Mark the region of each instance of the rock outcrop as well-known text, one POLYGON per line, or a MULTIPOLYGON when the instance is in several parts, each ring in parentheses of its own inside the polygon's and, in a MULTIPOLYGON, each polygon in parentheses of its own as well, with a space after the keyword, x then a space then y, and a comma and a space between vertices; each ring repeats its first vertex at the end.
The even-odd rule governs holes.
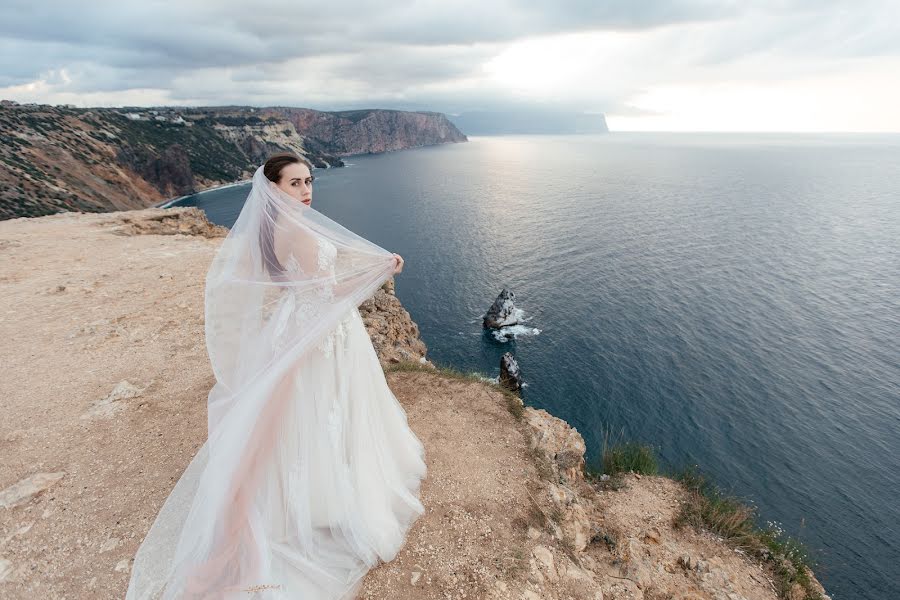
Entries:
MULTIPOLYGON (((676 516, 687 495, 683 487, 672 479, 631 474, 621 477, 614 488, 588 483, 584 474, 584 441, 574 428, 543 410, 526 407, 525 414, 536 459, 543 464, 544 496, 535 500, 543 516, 544 530, 529 530, 529 538, 538 541, 549 538, 557 543, 535 546, 530 567, 531 597, 525 592, 523 597, 562 598, 576 586, 582 598, 613 599, 699 598, 715 600, 777 599, 770 570, 712 536, 699 532, 674 528, 676 516)), ((812 597, 798 587, 789 593, 792 600, 812 597)), ((809 573, 819 598, 828 598, 815 578, 809 573)))
POLYGON ((409 361, 434 366, 425 356, 426 346, 419 336, 418 326, 395 295, 394 280, 389 278, 374 295, 359 306, 359 311, 365 323, 368 332, 382 365, 386 365, 409 361))
POLYGON ((483 327, 497 329, 508 326, 514 325, 518 323, 518 313, 514 303, 514 294, 504 287, 500 293, 486 313, 483 318, 483 327))
POLYGON ((227 228, 211 223, 201 209, 194 207, 174 207, 170 209, 153 208, 131 213, 123 212, 115 219, 103 222, 104 226, 110 227, 117 235, 137 235, 141 234, 164 235, 195 235, 211 238, 225 237, 228 232, 227 228))

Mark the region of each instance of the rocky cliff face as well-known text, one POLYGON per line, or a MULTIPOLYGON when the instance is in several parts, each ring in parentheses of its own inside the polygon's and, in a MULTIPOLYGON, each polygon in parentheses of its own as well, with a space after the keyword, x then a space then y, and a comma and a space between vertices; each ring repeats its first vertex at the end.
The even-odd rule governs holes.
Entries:
POLYGON ((466 137, 441 113, 376 110, 325 112, 300 108, 263 108, 239 107, 130 109, 83 109, 37 105, 20 105, 4 102, 0 107, 0 219, 51 214, 62 210, 92 212, 143 208, 166 199, 247 178, 268 155, 280 151, 292 151, 306 156, 319 168, 343 166, 341 157, 353 154, 382 152, 435 144, 466 141, 466 137))
POLYGON ((531 551, 528 581, 534 585, 535 596, 524 593, 523 598, 561 597, 577 588, 579 598, 631 600, 686 598, 717 600, 828 600, 824 590, 811 571, 805 573, 808 585, 785 585, 773 571, 772 561, 758 561, 707 532, 677 526, 679 510, 692 500, 682 485, 670 478, 629 473, 615 478, 613 485, 587 480, 584 468, 585 443, 579 432, 564 421, 540 409, 524 407, 525 420, 545 488, 534 500, 540 512, 536 525, 529 526, 528 537, 539 542, 531 551))
POLYGON ((441 143, 466 141, 465 137, 442 113, 428 112, 409 113, 387 110, 363 110, 323 113, 306 109, 268 109, 291 121, 297 130, 306 132, 311 139, 310 145, 313 150, 325 149, 340 156, 365 153, 375 153, 441 143))
POLYGON ((426 346, 419 336, 418 326, 395 295, 394 280, 390 278, 372 297, 361 304, 359 310, 380 361, 385 366, 407 361, 434 366, 426 357, 426 346))

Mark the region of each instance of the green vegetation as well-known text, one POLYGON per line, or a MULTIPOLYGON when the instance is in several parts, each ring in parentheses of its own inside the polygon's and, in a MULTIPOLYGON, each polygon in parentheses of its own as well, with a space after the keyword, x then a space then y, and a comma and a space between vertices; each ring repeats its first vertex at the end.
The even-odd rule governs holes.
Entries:
POLYGON ((710 531, 723 539, 730 545, 761 561, 769 563, 775 577, 776 590, 781 598, 790 598, 792 588, 798 584, 806 593, 808 598, 821 598, 812 584, 810 573, 813 566, 809 552, 801 542, 788 536, 776 525, 771 523, 765 529, 756 524, 756 509, 725 493, 693 469, 687 469, 673 477, 684 485, 688 493, 688 501, 683 504, 675 523, 676 527, 690 526, 698 530, 710 531))
POLYGON ((585 473, 588 478, 599 482, 604 474, 612 478, 618 475, 631 472, 646 475, 655 475, 659 470, 654 449, 649 446, 623 440, 624 431, 619 434, 617 440, 611 440, 611 435, 609 431, 604 431, 601 451, 598 460, 593 462, 585 462, 585 473))
POLYGON ((620 473, 632 472, 645 475, 655 475, 659 470, 652 447, 630 442, 607 447, 604 442, 602 457, 603 472, 611 476, 620 473))
MULTIPOLYGON (((694 469, 686 469, 680 472, 663 474, 683 484, 687 494, 687 500, 683 502, 675 522, 676 527, 691 527, 699 531, 707 531, 721 538, 726 543, 753 558, 769 565, 773 573, 776 590, 780 597, 786 600, 791 598, 791 590, 798 584, 811 600, 821 598, 810 578, 813 565, 809 552, 801 542, 786 535, 777 525, 770 523, 765 527, 758 526, 756 509, 732 495, 726 494, 694 469)), ((622 474, 632 472, 651 476, 660 472, 652 447, 632 442, 609 443, 609 435, 605 434, 599 464, 585 464, 585 477, 595 485, 614 490, 623 486, 622 474)))
POLYGON ((210 119, 213 123, 235 127, 240 127, 248 125, 260 125, 265 123, 262 119, 257 116, 229 116, 222 115, 218 116, 214 116, 210 119))
POLYGON ((212 127, 197 126, 189 127, 169 122, 131 120, 117 113, 111 113, 106 116, 113 122, 121 141, 135 152, 139 156, 160 156, 173 144, 179 144, 187 153, 193 174, 202 178, 220 181, 231 181, 239 178, 244 170, 251 167, 248 159, 237 146, 212 127))

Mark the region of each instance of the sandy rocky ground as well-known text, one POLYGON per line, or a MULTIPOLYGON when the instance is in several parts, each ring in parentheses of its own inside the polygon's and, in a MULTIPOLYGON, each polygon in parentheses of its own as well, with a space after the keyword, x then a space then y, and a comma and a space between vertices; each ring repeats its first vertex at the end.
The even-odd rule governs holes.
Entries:
MULTIPOLYGON (((0 222, 0 358, 4 369, 0 390, 0 599, 123 598, 133 555, 175 482, 206 437, 206 395, 213 383, 203 337, 203 288, 205 271, 225 231, 210 224, 196 208, 90 214, 70 213, 0 222)), ((414 525, 398 557, 371 570, 359 597, 377 599, 672 599, 759 600, 777 597, 765 571, 710 536, 671 527, 684 491, 669 479, 631 475, 617 491, 596 490, 583 478, 584 442, 576 430, 544 411, 526 408, 517 419, 506 396, 490 384, 450 378, 426 369, 388 372, 388 383, 407 412, 410 425, 426 446, 428 476, 421 489, 426 512, 414 525)), ((391 281, 360 308, 383 365, 409 360, 429 366, 418 329, 394 295, 391 281)))

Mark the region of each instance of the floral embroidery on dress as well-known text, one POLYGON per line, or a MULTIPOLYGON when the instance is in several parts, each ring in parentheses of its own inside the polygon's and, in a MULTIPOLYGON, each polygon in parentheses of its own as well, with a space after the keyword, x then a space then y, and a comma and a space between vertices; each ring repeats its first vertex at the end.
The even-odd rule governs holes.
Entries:
POLYGON ((336 247, 322 238, 317 238, 318 248, 318 269, 324 271, 329 269, 333 269, 337 253, 336 247))
MULTIPOLYGON (((320 271, 325 273, 324 282, 313 289, 296 290, 288 287, 287 297, 281 308, 275 328, 276 342, 276 351, 281 352, 286 344, 283 334, 286 328, 288 318, 292 315, 296 325, 301 326, 305 323, 318 317, 322 307, 334 300, 334 287, 337 283, 334 274, 334 267, 337 255, 337 249, 335 245, 321 238, 317 238, 317 265, 320 271)), ((323 337, 317 348, 327 358, 332 358, 338 341, 345 342, 349 325, 349 315, 338 322, 336 326, 323 337)), ((302 272, 302 268, 294 255, 290 253, 285 261, 284 268, 286 272, 302 272)))
POLYGON ((337 324, 333 330, 329 332, 318 347, 324 354, 328 358, 333 357, 336 348, 336 344, 340 341, 341 346, 346 354, 347 349, 346 341, 349 330, 352 313, 348 313, 348 315, 342 318, 337 324))

